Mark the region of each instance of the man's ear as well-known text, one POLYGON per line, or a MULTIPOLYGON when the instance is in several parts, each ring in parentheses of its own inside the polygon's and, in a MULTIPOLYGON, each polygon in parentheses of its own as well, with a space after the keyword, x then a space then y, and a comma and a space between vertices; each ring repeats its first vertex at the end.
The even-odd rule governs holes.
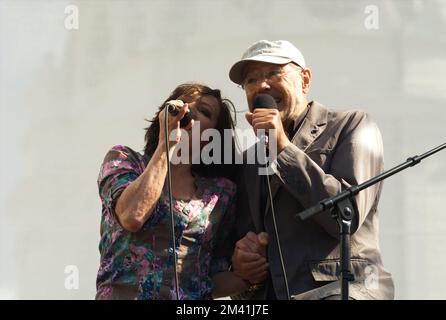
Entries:
POLYGON ((304 94, 307 94, 309 91, 311 83, 312 75, 312 74, 310 69, 304 69, 301 71, 302 79, 302 90, 304 94))

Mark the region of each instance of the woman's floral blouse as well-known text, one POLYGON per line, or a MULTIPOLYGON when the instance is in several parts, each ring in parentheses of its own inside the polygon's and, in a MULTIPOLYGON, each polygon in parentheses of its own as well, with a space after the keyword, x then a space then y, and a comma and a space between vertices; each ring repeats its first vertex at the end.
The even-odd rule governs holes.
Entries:
MULTIPOLYGON (((118 145, 112 148, 106 155, 100 170, 98 180, 99 194, 102 202, 101 237, 99 247, 101 257, 97 280, 97 299, 175 299, 173 261, 173 250, 171 240, 168 194, 163 192, 152 214, 140 230, 134 233, 127 231, 120 225, 114 212, 114 206, 118 197, 126 187, 143 173, 149 159, 127 147, 118 145)), ((174 200, 173 205, 175 221, 176 252, 178 259, 178 272, 180 292, 180 299, 210 299, 212 287, 211 277, 216 273, 228 270, 233 243, 229 239, 235 219, 235 184, 226 178, 212 178, 196 177, 197 192, 191 201, 174 200)))

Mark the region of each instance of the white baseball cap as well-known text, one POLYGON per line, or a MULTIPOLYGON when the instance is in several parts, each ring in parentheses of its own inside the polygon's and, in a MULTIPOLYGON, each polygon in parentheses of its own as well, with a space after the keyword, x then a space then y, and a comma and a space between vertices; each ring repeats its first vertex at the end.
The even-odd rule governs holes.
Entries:
POLYGON ((229 72, 229 78, 237 84, 241 84, 243 80, 243 71, 247 63, 251 61, 257 61, 275 64, 286 64, 290 62, 294 62, 302 68, 306 68, 305 60, 301 52, 292 44, 289 41, 283 40, 270 41, 266 40, 260 40, 251 45, 242 56, 241 60, 235 63, 231 68, 229 72))

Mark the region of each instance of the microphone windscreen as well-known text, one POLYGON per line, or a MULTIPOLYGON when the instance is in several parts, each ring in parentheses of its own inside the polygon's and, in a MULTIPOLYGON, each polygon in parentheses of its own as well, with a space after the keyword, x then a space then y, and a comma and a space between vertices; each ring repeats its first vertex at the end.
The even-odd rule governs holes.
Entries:
POLYGON ((272 96, 268 94, 260 94, 256 96, 254 100, 253 107, 254 109, 259 108, 266 108, 273 109, 277 108, 277 106, 276 102, 272 96))
POLYGON ((191 113, 192 112, 187 112, 180 121, 180 127, 183 128, 187 126, 191 121, 192 120, 191 113))

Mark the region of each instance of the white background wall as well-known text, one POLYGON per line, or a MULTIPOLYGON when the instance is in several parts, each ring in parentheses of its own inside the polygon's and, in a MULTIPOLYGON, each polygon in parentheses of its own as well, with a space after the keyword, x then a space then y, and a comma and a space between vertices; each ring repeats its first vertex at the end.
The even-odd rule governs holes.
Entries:
MULTIPOLYGON (((246 109, 244 93, 226 76, 230 67, 250 44, 259 39, 288 39, 303 51, 314 77, 310 97, 332 107, 366 109, 381 127, 384 141, 386 169, 398 164, 408 157, 445 142, 446 98, 446 2, 433 0, 367 1, 265 1, 261 0, 233 1, 208 0, 184 1, 147 0, 143 1, 29 1, 0 1, 0 298, 7 299, 92 299, 95 293, 95 279, 99 261, 98 253, 100 206, 96 183, 99 167, 106 152, 113 144, 124 144, 142 151, 145 118, 151 118, 157 106, 178 83, 195 80, 220 88, 240 110, 246 109), (64 285, 66 265, 77 265, 80 281, 78 290, 67 290, 64 285), (67 30, 65 7, 75 4, 79 10, 79 30, 67 30), (379 10, 379 28, 368 30, 363 22, 371 15, 364 12, 368 4, 379 10)), ((446 258, 446 211, 442 205, 446 192, 446 152, 442 152, 386 182, 381 201, 381 243, 385 266, 393 273, 396 284, 396 297, 402 299, 446 299, 444 269, 446 258)), ((240 113, 239 127, 247 127, 240 113)))

